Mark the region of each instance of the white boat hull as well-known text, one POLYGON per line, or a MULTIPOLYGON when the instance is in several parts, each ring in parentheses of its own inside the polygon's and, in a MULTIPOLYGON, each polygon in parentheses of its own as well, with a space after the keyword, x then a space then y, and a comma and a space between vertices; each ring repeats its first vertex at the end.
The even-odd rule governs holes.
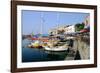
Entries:
POLYGON ((53 47, 55 48, 44 47, 45 50, 50 51, 67 51, 69 49, 67 48, 59 47, 57 48, 53 47))

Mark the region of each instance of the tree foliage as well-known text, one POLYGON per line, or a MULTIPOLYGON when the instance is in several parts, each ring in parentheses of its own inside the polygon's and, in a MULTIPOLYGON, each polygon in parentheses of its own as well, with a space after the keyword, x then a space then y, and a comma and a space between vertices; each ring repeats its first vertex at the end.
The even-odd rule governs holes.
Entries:
POLYGON ((75 26, 76 31, 80 31, 80 30, 84 29, 84 25, 85 27, 84 23, 77 23, 75 26))

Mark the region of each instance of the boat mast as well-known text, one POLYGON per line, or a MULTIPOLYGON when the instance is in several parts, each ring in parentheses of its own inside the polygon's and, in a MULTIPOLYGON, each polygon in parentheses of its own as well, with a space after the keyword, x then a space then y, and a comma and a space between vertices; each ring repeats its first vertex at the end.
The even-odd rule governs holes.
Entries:
POLYGON ((40 24, 41 24, 40 28, 41 26, 40 31, 41 36, 43 33, 43 25, 44 21, 45 21, 43 17, 44 17, 44 15, 42 11, 41 14, 41 19, 40 24))
POLYGON ((57 29, 59 29, 59 12, 57 12, 57 29))
POLYGON ((57 27, 59 27, 59 11, 57 14, 57 27))
POLYGON ((42 36, 43 30, 43 24, 42 23, 43 13, 41 11, 41 14, 40 19, 41 17, 40 22, 40 33, 42 36))

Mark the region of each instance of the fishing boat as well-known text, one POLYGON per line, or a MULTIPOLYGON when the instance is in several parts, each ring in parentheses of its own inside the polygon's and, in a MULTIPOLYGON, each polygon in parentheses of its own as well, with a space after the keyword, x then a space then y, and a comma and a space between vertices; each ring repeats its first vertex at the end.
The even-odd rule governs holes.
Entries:
POLYGON ((53 47, 43 46, 44 50, 57 52, 63 51, 67 51, 68 50, 68 46, 66 45, 62 45, 64 46, 59 46, 53 47))
POLYGON ((43 43, 41 42, 37 40, 38 41, 33 42, 27 46, 30 48, 40 48, 38 49, 43 48, 41 44, 43 43))
POLYGON ((35 42, 30 42, 32 43, 28 45, 28 47, 33 48, 43 48, 42 45, 43 42, 47 42, 48 40, 48 38, 44 38, 42 37, 43 31, 43 27, 42 29, 43 25, 42 27, 43 23, 42 24, 43 21, 43 14, 41 12, 41 18, 40 16, 41 19, 40 28, 41 26, 39 34, 35 35, 34 34, 32 31, 32 35, 31 40, 35 42))

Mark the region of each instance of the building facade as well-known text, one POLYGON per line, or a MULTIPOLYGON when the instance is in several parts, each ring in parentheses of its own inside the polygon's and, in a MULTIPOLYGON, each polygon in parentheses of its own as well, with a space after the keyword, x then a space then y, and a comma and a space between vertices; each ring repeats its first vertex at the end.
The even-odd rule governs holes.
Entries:
POLYGON ((84 21, 85 27, 85 28, 90 26, 90 16, 87 16, 84 21))
POLYGON ((65 28, 65 34, 74 33, 75 31, 75 25, 71 25, 65 28))

